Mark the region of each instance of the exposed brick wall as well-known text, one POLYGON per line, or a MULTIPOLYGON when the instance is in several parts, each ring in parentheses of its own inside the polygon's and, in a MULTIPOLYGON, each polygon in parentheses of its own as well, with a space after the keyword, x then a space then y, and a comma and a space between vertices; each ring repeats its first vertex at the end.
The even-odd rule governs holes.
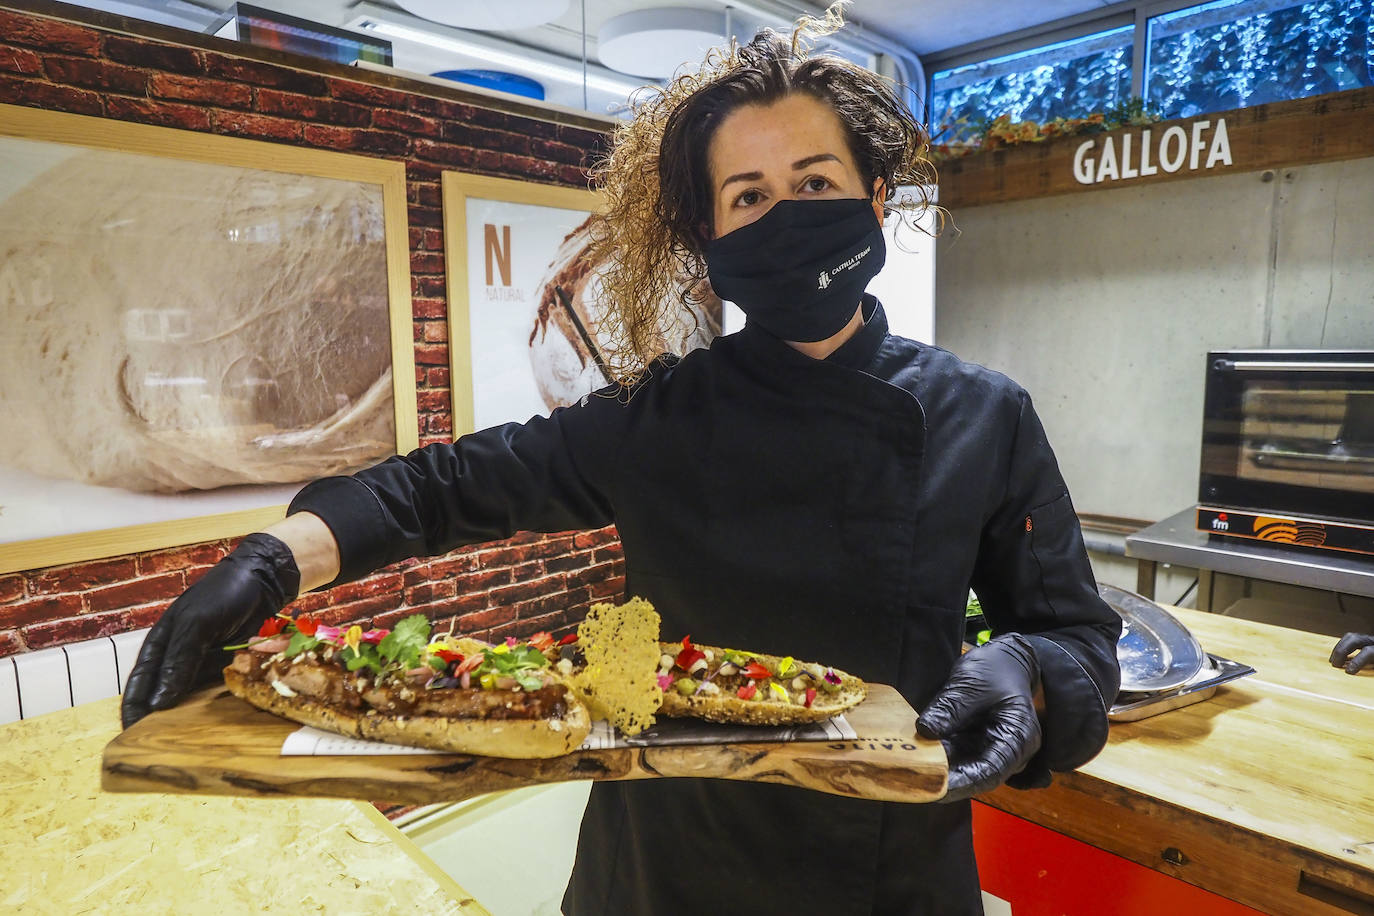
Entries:
MULTIPOLYGON (((53 19, 0 10, 0 102, 401 160, 406 164, 420 444, 445 441, 452 432, 440 183, 441 171, 456 170, 585 187, 585 166, 604 137, 594 131, 531 119, 447 99, 370 84, 214 51, 117 34, 53 19)), ((491 639, 574 625, 592 601, 619 597, 624 588, 623 561, 614 529, 547 536, 528 534, 429 560, 404 562, 351 584, 304 596, 294 606, 317 613, 330 624, 349 622, 383 626, 418 610, 441 622, 456 616, 459 630, 491 639)), ((0 575, 0 657, 150 626, 173 599, 233 547, 233 541, 216 542, 0 575)))

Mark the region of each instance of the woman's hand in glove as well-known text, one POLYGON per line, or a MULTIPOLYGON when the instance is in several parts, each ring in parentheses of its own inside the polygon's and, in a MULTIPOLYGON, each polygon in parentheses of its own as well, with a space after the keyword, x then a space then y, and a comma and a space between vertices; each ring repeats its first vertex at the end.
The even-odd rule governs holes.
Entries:
POLYGON ((964 654, 955 664, 946 684, 921 714, 916 727, 924 737, 941 739, 950 761, 946 801, 962 800, 992 789, 1023 769, 1041 746, 1041 730, 1032 699, 1039 682, 1039 668, 1033 649, 1023 637, 1008 633, 964 654))
POLYGON ((246 642, 264 622, 297 596, 301 577, 291 550, 276 536, 260 532, 246 536, 236 548, 171 604, 147 635, 122 697, 121 718, 126 729, 151 711, 169 708, 181 701, 187 693, 217 677, 229 654, 222 649, 225 645, 246 642))
POLYGON ((1330 663, 1335 667, 1342 667, 1348 674, 1356 674, 1364 667, 1374 667, 1374 635, 1355 633, 1346 633, 1337 643, 1330 657, 1330 663))

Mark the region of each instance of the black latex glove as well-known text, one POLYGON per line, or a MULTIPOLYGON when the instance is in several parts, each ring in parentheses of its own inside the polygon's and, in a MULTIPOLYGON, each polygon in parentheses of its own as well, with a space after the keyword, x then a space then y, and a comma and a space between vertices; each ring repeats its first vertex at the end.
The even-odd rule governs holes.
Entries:
POLYGON ((1330 657, 1330 663, 1335 667, 1343 667, 1348 674, 1356 674, 1364 667, 1374 667, 1374 635, 1355 633, 1351 632, 1344 635, 1337 643, 1330 657))
POLYGON ((231 654, 222 647, 246 642, 262 624, 298 595, 300 576, 291 551, 280 539, 264 533, 253 533, 244 538, 237 547, 170 605, 147 635, 122 697, 121 716, 125 729, 151 711, 171 708, 189 693, 219 677, 231 654))
MULTIPOLYGON (((1039 679, 1038 661, 1029 643, 1017 634, 998 636, 989 642, 964 654, 955 664, 947 683, 920 715, 916 728, 924 737, 941 739, 950 762, 946 801, 957 801, 991 790, 1022 770, 1041 747, 1041 729, 1033 704, 1033 694, 1039 679)), ((1047 780, 1030 782, 1021 779, 1020 787, 1048 784, 1047 780)))

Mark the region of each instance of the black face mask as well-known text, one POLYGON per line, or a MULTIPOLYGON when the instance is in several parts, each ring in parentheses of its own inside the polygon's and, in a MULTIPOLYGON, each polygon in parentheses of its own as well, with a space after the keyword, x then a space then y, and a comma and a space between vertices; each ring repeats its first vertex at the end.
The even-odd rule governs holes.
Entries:
POLYGON ((704 256, 712 286, 719 297, 734 302, 752 322, 781 339, 800 342, 821 341, 839 332, 853 317, 865 288, 885 263, 885 248, 881 224, 876 220, 870 199, 837 199, 810 201, 780 200, 762 217, 705 245, 704 256))

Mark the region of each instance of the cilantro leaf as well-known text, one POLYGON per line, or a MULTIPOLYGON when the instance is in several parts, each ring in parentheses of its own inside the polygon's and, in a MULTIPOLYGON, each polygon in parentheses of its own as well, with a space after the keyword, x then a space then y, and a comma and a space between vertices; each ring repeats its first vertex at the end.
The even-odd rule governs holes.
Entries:
POLYGON ((369 644, 361 644, 358 651, 347 647, 342 650, 347 670, 354 671, 365 666, 379 675, 382 671, 382 665, 375 649, 369 644), (349 653, 353 654, 352 658, 348 657, 349 653))
POLYGON ((294 657, 302 653, 313 649, 319 644, 320 640, 313 636, 309 636, 299 631, 295 631, 292 635, 285 652, 287 657, 294 657))
POLYGON ((430 631, 430 623, 424 614, 414 614, 400 621, 396 626, 380 643, 377 648, 382 660, 403 666, 407 670, 419 667, 421 654, 429 643, 430 631))

